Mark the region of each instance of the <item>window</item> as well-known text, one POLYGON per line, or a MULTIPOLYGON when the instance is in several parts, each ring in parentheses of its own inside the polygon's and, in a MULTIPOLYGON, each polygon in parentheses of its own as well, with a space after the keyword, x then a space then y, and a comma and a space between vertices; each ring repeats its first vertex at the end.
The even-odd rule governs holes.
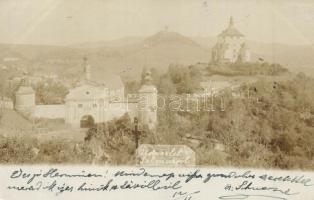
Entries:
POLYGON ((78 107, 81 108, 84 106, 82 104, 78 104, 78 107))
POLYGON ((86 94, 89 95, 91 93, 88 91, 86 91, 86 94))
POLYGON ((97 106, 97 104, 95 102, 93 105, 93 108, 96 108, 97 106))

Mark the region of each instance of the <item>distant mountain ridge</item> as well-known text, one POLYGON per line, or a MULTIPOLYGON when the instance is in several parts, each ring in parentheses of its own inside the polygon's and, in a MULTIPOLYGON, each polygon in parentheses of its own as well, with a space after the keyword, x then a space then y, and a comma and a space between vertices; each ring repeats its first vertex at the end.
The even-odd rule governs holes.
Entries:
MULTIPOLYGON (((92 66, 94 73, 111 73, 139 75, 143 66, 153 67, 163 71, 167 69, 170 63, 175 63, 185 65, 190 65, 199 62, 209 62, 211 58, 211 48, 216 42, 216 37, 188 37, 175 32, 162 31, 148 37, 128 37, 110 41, 104 41, 78 44, 67 46, 27 45, 22 45, 0 44, 0 62, 4 65, 8 64, 3 59, 10 57, 17 57, 31 70, 54 72, 59 74, 72 75, 82 72, 83 66, 83 57, 87 57, 89 62, 92 66)), ((314 50, 313 46, 276 44, 271 44, 248 41, 248 45, 252 53, 252 62, 261 58, 268 62, 276 62, 293 69, 301 69, 313 67, 314 72, 314 50)))
POLYGON ((156 34, 145 39, 144 40, 143 42, 147 44, 151 45, 151 47, 162 44, 163 43, 175 43, 193 46, 201 46, 193 40, 176 32, 161 31, 157 33, 156 34))
POLYGON ((75 48, 92 48, 109 47, 118 47, 135 44, 135 43, 140 42, 144 40, 144 37, 138 37, 135 36, 131 37, 127 37, 111 40, 104 41, 88 42, 83 43, 68 45, 75 48))
POLYGON ((178 33, 162 31, 155 34, 149 37, 140 39, 136 38, 133 42, 129 40, 127 45, 121 46, 103 46, 92 49, 88 49, 88 53, 87 56, 91 62, 96 61, 102 61, 107 66, 115 66, 117 72, 128 72, 138 74, 141 72, 142 67, 147 66, 157 68, 163 71, 167 69, 170 63, 175 63, 187 65, 190 64, 194 64, 200 61, 204 62, 208 62, 210 57, 210 49, 203 47, 191 39, 178 33))

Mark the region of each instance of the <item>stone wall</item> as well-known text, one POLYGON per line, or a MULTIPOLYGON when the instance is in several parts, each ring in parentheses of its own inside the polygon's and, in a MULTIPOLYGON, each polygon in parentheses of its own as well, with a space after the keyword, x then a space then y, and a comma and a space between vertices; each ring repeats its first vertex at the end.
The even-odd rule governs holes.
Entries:
POLYGON ((118 118, 122 116, 126 113, 128 113, 131 119, 132 119, 138 115, 137 107, 137 103, 110 103, 108 108, 109 109, 104 111, 107 113, 107 121, 111 120, 115 118, 118 118))
POLYGON ((0 100, 0 108, 11 109, 13 109, 14 108, 13 101, 7 100, 0 100))
POLYGON ((66 109, 64 104, 60 104, 58 105, 37 105, 35 106, 34 117, 39 118, 55 119, 60 118, 65 118, 65 111, 66 109))

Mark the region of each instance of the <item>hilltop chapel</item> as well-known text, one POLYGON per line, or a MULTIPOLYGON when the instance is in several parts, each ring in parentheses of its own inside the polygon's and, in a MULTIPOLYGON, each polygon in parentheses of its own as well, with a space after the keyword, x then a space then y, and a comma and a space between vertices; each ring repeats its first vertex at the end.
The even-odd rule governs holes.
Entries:
POLYGON ((237 30, 234 25, 234 22, 232 17, 230 17, 229 26, 218 35, 218 39, 216 45, 213 47, 212 52, 212 62, 217 63, 226 63, 245 62, 249 62, 250 60, 250 51, 246 45, 244 35, 237 30))

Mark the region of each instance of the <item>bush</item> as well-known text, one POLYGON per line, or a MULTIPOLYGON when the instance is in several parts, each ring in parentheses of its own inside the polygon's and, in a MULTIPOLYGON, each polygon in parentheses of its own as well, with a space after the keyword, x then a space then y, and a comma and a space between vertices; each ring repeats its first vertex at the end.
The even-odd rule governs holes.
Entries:
POLYGON ((45 163, 50 164, 63 163, 91 163, 91 153, 86 147, 83 143, 77 144, 67 141, 56 140, 50 141, 45 141, 41 142, 34 138, 27 136, 21 136, 17 137, 0 137, 0 163, 5 164, 28 164, 45 163))
POLYGON ((280 65, 280 64, 275 63, 271 64, 265 63, 242 63, 238 62, 240 63, 236 63, 216 64, 210 63, 208 67, 207 68, 208 75, 215 75, 213 74, 228 76, 249 75, 267 75, 271 76, 280 75, 284 73, 288 72, 288 70, 280 65))

